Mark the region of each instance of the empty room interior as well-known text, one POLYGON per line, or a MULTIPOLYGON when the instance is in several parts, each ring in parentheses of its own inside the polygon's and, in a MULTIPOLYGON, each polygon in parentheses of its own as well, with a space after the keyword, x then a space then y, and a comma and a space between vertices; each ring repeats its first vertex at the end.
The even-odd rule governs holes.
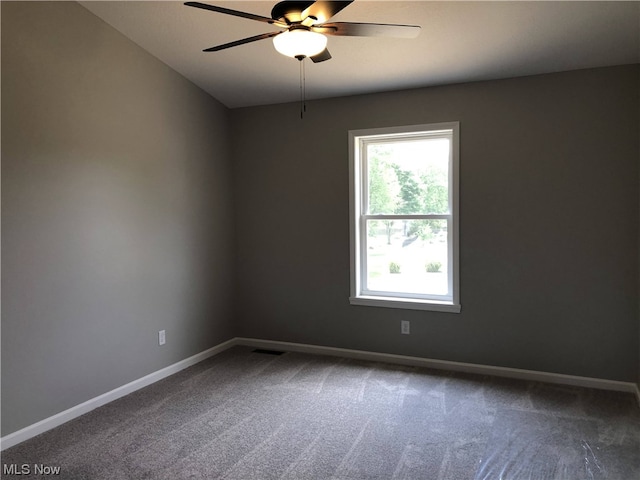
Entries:
POLYGON ((420 1, 290 2, 214 1, 206 2, 1 1, 2 306, 1 337, 2 478, 151 479, 606 479, 640 479, 640 2, 432 2, 420 1), (320 46, 302 45, 302 37, 319 40, 320 46))

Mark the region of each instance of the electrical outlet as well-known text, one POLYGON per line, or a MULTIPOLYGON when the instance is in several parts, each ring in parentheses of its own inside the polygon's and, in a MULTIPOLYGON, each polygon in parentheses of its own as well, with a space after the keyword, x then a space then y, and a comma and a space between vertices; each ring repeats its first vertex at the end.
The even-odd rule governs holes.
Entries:
POLYGON ((401 334, 410 334, 410 322, 408 321, 401 321, 401 334))
POLYGON ((159 345, 164 345, 166 342, 165 334, 165 330, 160 330, 158 333, 158 341, 159 345))

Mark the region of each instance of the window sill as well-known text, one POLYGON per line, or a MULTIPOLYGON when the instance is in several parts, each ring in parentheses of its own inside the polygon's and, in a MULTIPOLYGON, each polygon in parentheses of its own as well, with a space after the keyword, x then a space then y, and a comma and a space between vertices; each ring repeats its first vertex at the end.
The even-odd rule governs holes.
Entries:
POLYGON ((394 297, 358 296, 360 297, 350 297, 349 300, 351 305, 391 308, 406 309, 421 310, 442 312, 455 313, 460 313, 461 309, 461 305, 452 303, 434 301, 418 300, 404 298, 394 297))

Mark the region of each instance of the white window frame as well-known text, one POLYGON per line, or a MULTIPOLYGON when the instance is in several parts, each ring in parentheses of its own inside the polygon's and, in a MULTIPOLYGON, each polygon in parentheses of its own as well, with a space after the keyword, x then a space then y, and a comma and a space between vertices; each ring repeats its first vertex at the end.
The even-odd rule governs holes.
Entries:
POLYGON ((461 312, 459 280, 459 121, 442 123, 380 128, 349 131, 350 181, 350 240, 351 282, 350 303, 354 305, 425 310, 456 313, 461 312), (446 135, 451 140, 449 180, 450 210, 448 214, 409 215, 367 215, 366 210, 367 200, 366 195, 367 176, 366 161, 366 143, 395 140, 426 138, 441 138, 446 135), (420 219, 446 219, 448 224, 449 288, 450 295, 445 296, 367 291, 364 287, 366 276, 366 233, 365 225, 367 219, 391 219, 395 220, 420 219))

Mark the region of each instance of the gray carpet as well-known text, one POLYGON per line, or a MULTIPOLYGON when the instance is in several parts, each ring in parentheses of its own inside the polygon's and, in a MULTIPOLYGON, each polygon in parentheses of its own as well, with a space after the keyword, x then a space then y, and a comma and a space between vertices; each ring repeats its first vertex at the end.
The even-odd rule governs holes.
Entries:
POLYGON ((308 479, 451 479, 455 480, 524 479, 599 479, 640 480, 640 413, 634 395, 438 371, 289 352, 279 356, 254 352, 248 347, 235 347, 230 350, 3 452, 2 465, 26 464, 32 473, 14 478, 47 478, 34 472, 34 465, 60 467, 59 479, 261 479, 303 480, 308 479))

